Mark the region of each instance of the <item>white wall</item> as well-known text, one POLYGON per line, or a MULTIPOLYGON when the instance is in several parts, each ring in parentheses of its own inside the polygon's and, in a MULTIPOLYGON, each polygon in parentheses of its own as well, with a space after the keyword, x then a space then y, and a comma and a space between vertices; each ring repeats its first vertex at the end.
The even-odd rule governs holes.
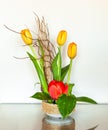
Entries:
MULTIPOLYGON (((94 98, 97 102, 104 103, 108 103, 108 35, 108 0, 0 0, 0 102, 37 102, 39 101, 29 98, 33 93, 39 89, 39 86, 33 86, 38 80, 31 62, 27 59, 21 60, 14 59, 13 56, 20 57, 26 57, 26 52, 29 48, 24 47, 19 35, 9 31, 3 26, 4 24, 13 29, 19 31, 28 26, 31 30, 35 31, 36 28, 35 23, 35 17, 33 13, 34 11, 41 18, 43 15, 48 23, 51 39, 56 41, 56 37, 59 30, 64 29, 68 30, 68 39, 67 43, 73 41, 77 43, 78 47, 78 54, 76 58, 73 63, 73 70, 72 74, 71 81, 75 83, 74 93, 78 96, 85 95, 94 98)), ((69 61, 65 53, 64 56, 65 60, 68 64, 69 61)))

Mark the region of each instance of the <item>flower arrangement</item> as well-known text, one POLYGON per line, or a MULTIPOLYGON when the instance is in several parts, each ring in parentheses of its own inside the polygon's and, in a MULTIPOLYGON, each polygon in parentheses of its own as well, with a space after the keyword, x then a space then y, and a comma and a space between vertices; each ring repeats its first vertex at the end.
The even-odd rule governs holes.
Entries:
POLYGON ((63 63, 61 52, 63 46, 66 42, 67 38, 67 32, 66 30, 62 30, 58 33, 56 46, 58 47, 57 51, 56 53, 55 45, 51 43, 49 36, 49 32, 46 24, 44 18, 41 21, 38 16, 36 20, 38 32, 36 36, 36 38, 34 38, 29 29, 24 29, 20 32, 22 39, 26 45, 30 48, 31 52, 32 53, 27 52, 27 54, 31 60, 36 70, 37 74, 39 78, 41 88, 41 92, 37 92, 32 96, 30 97, 45 101, 48 103, 52 104, 56 104, 58 107, 59 111, 63 118, 65 118, 72 112, 75 107, 77 102, 86 102, 96 104, 96 101, 88 97, 83 96, 81 97, 76 97, 72 92, 72 91, 74 84, 72 83, 70 83, 70 79, 72 66, 73 59, 76 57, 77 53, 77 44, 73 42, 69 43, 67 51, 67 54, 70 60, 70 63, 67 65, 63 67, 62 66, 62 61, 63 63))

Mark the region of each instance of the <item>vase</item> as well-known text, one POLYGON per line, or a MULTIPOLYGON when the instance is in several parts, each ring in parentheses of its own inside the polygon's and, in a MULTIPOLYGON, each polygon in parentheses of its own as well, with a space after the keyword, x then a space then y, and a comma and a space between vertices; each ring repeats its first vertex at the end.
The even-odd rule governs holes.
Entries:
POLYGON ((44 113, 48 116, 56 118, 62 118, 62 117, 57 106, 57 104, 54 104, 48 103, 44 101, 42 103, 42 109, 44 113))
POLYGON ((66 126, 69 125, 73 124, 74 120, 71 115, 71 114, 64 119, 63 120, 62 116, 59 111, 57 104, 54 104, 48 103, 44 101, 42 103, 42 110, 45 114, 44 120, 46 123, 51 124, 51 126, 49 125, 50 127, 54 126, 56 127, 60 127, 63 126, 63 128, 66 124, 66 126))
MULTIPOLYGON (((57 104, 53 104, 43 101, 42 102, 42 109, 45 114, 51 117, 60 118, 62 118, 62 116, 59 111, 57 104)), ((74 109, 72 112, 74 112, 76 110, 74 109)), ((70 116, 72 113, 69 114, 69 115, 70 116)))

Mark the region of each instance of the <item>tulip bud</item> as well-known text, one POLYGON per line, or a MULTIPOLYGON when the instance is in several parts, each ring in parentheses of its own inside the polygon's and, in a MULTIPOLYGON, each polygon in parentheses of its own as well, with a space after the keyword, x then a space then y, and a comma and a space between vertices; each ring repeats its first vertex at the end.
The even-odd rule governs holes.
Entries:
POLYGON ((22 38, 25 43, 25 44, 29 45, 32 44, 32 36, 29 30, 30 29, 25 29, 20 32, 22 33, 20 33, 22 38))
POLYGON ((76 57, 77 53, 77 44, 73 42, 69 44, 67 54, 68 52, 68 56, 70 59, 74 59, 76 57))
POLYGON ((62 46, 62 44, 63 46, 66 41, 67 37, 67 32, 65 30, 61 30, 58 35, 57 40, 58 45, 62 46))

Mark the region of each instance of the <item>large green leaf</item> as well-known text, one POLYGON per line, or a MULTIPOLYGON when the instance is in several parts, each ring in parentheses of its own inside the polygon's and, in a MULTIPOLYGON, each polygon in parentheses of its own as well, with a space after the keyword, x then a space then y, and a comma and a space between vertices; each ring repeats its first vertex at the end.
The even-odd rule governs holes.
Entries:
POLYGON ((48 87, 47 83, 44 72, 42 67, 39 63, 39 61, 28 52, 27 53, 29 57, 33 63, 37 72, 40 82, 41 83, 43 92, 48 93, 48 87))
POLYGON ((76 104, 76 97, 73 95, 69 95, 69 96, 64 94, 58 98, 57 103, 59 110, 63 118, 67 117, 73 110, 75 108, 76 104))
POLYGON ((32 96, 30 97, 35 98, 41 100, 50 100, 52 98, 47 94, 42 92, 38 92, 36 93, 32 96))
POLYGON ((63 81, 69 69, 69 66, 71 65, 66 65, 68 66, 63 67, 61 71, 61 80, 63 81))
POLYGON ((61 79, 61 54, 59 49, 59 52, 58 52, 53 60, 52 64, 53 78, 55 80, 56 80, 60 81, 61 79))
POLYGON ((82 102, 86 102, 94 104, 96 104, 98 103, 94 100, 88 97, 82 96, 80 97, 75 98, 78 100, 76 101, 82 102))

